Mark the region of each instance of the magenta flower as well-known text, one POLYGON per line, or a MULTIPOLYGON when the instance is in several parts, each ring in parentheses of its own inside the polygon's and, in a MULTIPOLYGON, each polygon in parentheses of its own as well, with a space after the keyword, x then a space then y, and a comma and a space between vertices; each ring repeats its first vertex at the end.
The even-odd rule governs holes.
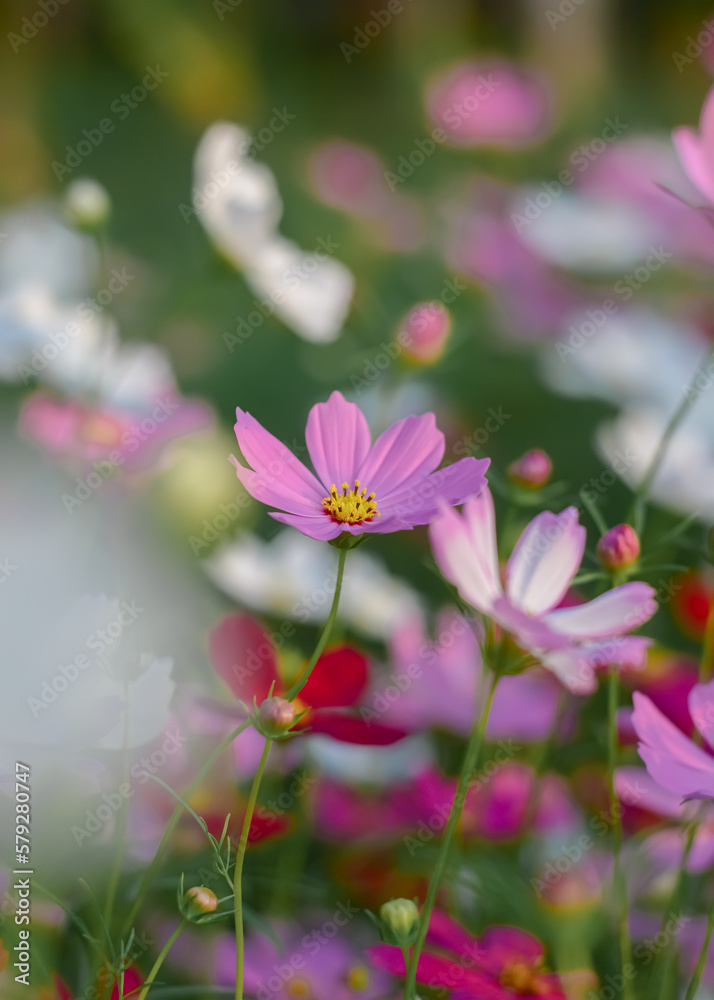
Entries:
MULTIPOLYGON (((489 928, 478 938, 473 937, 466 929, 443 912, 435 911, 431 917, 427 939, 431 950, 421 953, 417 968, 417 981, 438 990, 453 989, 451 1000, 510 1000, 516 997, 536 997, 542 1000, 566 1000, 558 976, 543 970, 544 946, 532 935, 515 927, 497 926, 489 928)), ((400 948, 389 945, 379 945, 368 950, 372 964, 397 976, 405 976, 405 963, 400 948)))
POLYGON ((642 666, 649 639, 625 635, 651 617, 657 608, 654 588, 636 581, 616 587, 587 603, 570 607, 559 607, 580 566, 585 543, 585 530, 578 522, 578 510, 572 506, 557 515, 546 510, 535 517, 523 531, 507 564, 505 590, 500 580, 493 501, 488 488, 465 505, 463 516, 445 507, 429 529, 432 549, 443 576, 458 588, 461 597, 514 636, 517 643, 558 676, 562 683, 575 693, 590 693, 596 686, 595 667, 609 665, 642 666))
MULTIPOLYGON (((638 751, 650 775, 661 787, 683 799, 714 799, 714 758, 690 739, 661 713, 647 696, 635 691, 633 698, 635 709, 631 720, 639 738, 638 751)), ((688 702, 692 720, 710 748, 714 749, 714 680, 706 684, 698 684, 690 691, 688 702)))
POLYGON ((491 460, 467 458, 434 472, 444 456, 444 436, 436 427, 433 413, 401 419, 385 432, 372 444, 366 420, 360 409, 335 390, 326 403, 316 404, 309 413, 306 430, 307 448, 317 475, 313 474, 289 449, 260 425, 251 415, 237 408, 236 436, 248 468, 231 456, 241 483, 255 499, 280 509, 270 515, 316 539, 332 540, 344 532, 355 536, 367 532, 387 533, 429 523, 437 514, 441 504, 455 505, 479 494, 485 484, 484 474, 491 460))

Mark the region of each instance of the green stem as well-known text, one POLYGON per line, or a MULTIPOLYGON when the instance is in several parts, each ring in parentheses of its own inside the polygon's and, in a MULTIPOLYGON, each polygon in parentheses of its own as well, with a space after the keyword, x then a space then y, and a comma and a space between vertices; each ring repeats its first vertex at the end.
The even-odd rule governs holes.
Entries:
POLYGON ((714 905, 710 908, 704 939, 695 970, 686 992, 685 1000, 694 1000, 707 960, 709 947, 714 929, 714 905))
POLYGON ((290 689, 284 697, 290 701, 295 699, 307 682, 316 664, 326 645, 333 627, 337 614, 347 552, 347 549, 340 549, 335 591, 331 608, 320 638, 306 669, 302 675, 290 689))
POLYGON ((146 980, 143 988, 137 1000, 145 1000, 151 986, 163 963, 171 948, 183 930, 187 922, 185 917, 179 925, 171 937, 167 942, 157 958, 146 980))
MULTIPOLYGON (((689 394, 685 393, 684 397, 672 415, 664 431, 651 462, 642 481, 635 494, 635 507, 633 512, 636 520, 635 529, 640 535, 644 526, 644 505, 653 482, 665 457, 672 439, 683 420, 701 393, 693 391, 689 394)), ((692 383, 696 383, 697 376, 701 373, 705 365, 714 355, 714 345, 706 353, 700 362, 692 378, 692 383)))
MULTIPOLYGON (((690 856, 699 822, 696 818, 690 825, 683 848, 676 880, 667 914, 662 919, 662 931, 666 933, 666 924, 671 914, 676 914, 682 905, 683 901, 687 864, 690 856)), ((670 992, 670 987, 674 966, 674 959, 676 951, 674 940, 664 952, 661 973, 660 999, 666 1000, 670 992)))
POLYGON ((416 993, 416 978, 418 962, 425 940, 437 894, 444 872, 458 822, 462 813, 469 785, 478 764, 491 707, 499 675, 493 674, 485 704, 480 717, 471 732, 458 782, 457 789, 451 808, 434 871, 431 877, 426 899, 420 915, 418 932, 411 959, 408 965, 404 991, 404 1000, 414 1000, 416 993))
POLYGON ((253 814, 261 781, 273 741, 267 738, 262 755, 254 777, 243 823, 239 844, 237 849, 233 882, 235 913, 236 958, 236 985, 235 996, 236 1000, 243 1000, 244 960, 244 935, 242 905, 242 877, 244 860, 247 847, 253 814))
POLYGON ((619 689, 617 669, 611 666, 608 682, 608 787, 610 803, 610 813, 613 824, 613 886, 618 914, 619 937, 622 974, 625 984, 623 990, 624 1000, 630 1000, 632 993, 632 985, 629 977, 625 975, 624 970, 627 965, 631 965, 631 944, 629 936, 627 890, 623 872, 621 867, 620 858, 623 837, 622 833, 621 812, 614 785, 614 774, 617 761, 617 714, 619 689))
MULTIPOLYGON (((125 925, 122 936, 124 937, 130 932, 143 901, 161 863, 162 857, 172 833, 182 814, 184 807, 180 802, 176 807, 166 828, 153 859, 143 875, 137 895, 125 925)), ((221 755, 240 734, 252 724, 247 720, 229 734, 216 748, 202 766, 191 784, 182 797, 188 801, 195 792, 221 755)))

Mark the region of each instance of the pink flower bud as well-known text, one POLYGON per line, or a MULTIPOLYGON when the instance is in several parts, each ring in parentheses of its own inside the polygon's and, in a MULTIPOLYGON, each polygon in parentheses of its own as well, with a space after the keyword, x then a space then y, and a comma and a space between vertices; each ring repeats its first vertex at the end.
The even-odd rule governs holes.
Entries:
POLYGON ((184 897, 185 902, 189 910, 196 915, 210 913, 216 910, 218 903, 217 897, 213 891, 204 886, 196 886, 187 890, 184 897))
POLYGON ((431 363, 441 355, 451 329, 451 318, 448 310, 441 302, 425 302, 417 305, 408 313, 402 325, 399 335, 399 342, 403 347, 405 356, 420 363, 431 363))
POLYGON ((281 735, 289 729, 295 718, 295 708, 292 703, 281 697, 272 697, 264 700, 259 707, 258 714, 262 730, 267 735, 281 735))
POLYGON ((515 484, 530 490, 537 490, 546 485, 552 475, 552 463, 550 458, 543 450, 534 449, 527 452, 518 460, 512 463, 508 468, 508 478, 515 484))
POLYGON ((597 551, 600 559, 604 567, 609 570, 619 570, 627 567, 634 563, 640 554, 640 544, 638 536, 630 525, 622 524, 611 528, 598 542, 597 551))

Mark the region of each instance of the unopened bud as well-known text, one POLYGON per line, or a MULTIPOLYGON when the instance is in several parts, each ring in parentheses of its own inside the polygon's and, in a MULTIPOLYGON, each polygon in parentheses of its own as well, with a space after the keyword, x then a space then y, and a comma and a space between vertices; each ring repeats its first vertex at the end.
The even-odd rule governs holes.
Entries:
POLYGON ((399 337, 405 356, 414 361, 427 364, 437 360, 443 351, 451 329, 451 317, 447 308, 441 302, 425 302, 414 307, 407 315, 402 325, 399 337))
POLYGON ((111 199, 105 188, 98 182, 89 178, 79 178, 69 184, 65 197, 65 208, 70 219, 77 227, 87 230, 93 230, 105 225, 111 213, 111 199))
POLYGON ((611 529, 599 540, 597 547, 597 553, 604 567, 609 570, 620 570, 628 567, 636 561, 640 553, 640 544, 639 539, 633 528, 627 524, 620 524, 611 529))
POLYGON ((291 727, 295 719, 295 706, 289 701, 280 697, 271 697, 264 700, 259 707, 257 715, 260 731, 268 737, 284 735, 291 727))
POLYGON ((515 484, 529 490, 538 490, 546 485, 552 475, 552 463, 550 458, 543 450, 535 449, 526 452, 523 456, 508 467, 508 478, 515 484))
POLYGON ((201 915, 211 913, 216 910, 218 903, 217 897, 213 891, 204 886, 196 886, 187 890, 184 896, 186 910, 195 915, 201 915))
POLYGON ((397 898, 383 904, 380 909, 379 914, 385 930, 393 939, 392 943, 402 946, 409 946, 415 942, 419 919, 419 912, 415 903, 411 900, 403 898, 397 898))

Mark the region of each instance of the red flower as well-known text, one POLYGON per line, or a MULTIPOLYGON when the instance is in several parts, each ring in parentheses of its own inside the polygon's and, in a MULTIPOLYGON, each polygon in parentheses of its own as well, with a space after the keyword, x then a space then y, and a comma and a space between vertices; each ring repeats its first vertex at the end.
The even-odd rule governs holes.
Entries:
MULTIPOLYGON (((514 1000, 519 997, 543 1000, 566 1000, 558 975, 543 971, 544 947, 534 936, 520 929, 508 926, 496 926, 488 929, 478 938, 473 937, 469 932, 445 913, 435 911, 432 915, 426 941, 433 949, 420 955, 417 970, 417 981, 432 988, 453 990, 450 1000, 514 1000)), ((405 976, 405 964, 401 949, 390 945, 379 945, 369 950, 370 958, 376 966, 399 976, 405 976)))
MULTIPOLYGON (((343 742, 373 745, 388 745, 406 736, 406 730, 363 719, 354 709, 368 684, 369 670, 367 658, 358 650, 346 643, 328 649, 320 658, 300 694, 296 707, 307 712, 297 728, 328 735, 343 742)), ((209 653, 215 669, 239 700, 252 709, 254 698, 258 705, 272 692, 275 696, 285 695, 286 686, 280 670, 278 655, 269 633, 252 617, 243 613, 236 613, 228 616, 213 629, 209 637, 209 653)))

